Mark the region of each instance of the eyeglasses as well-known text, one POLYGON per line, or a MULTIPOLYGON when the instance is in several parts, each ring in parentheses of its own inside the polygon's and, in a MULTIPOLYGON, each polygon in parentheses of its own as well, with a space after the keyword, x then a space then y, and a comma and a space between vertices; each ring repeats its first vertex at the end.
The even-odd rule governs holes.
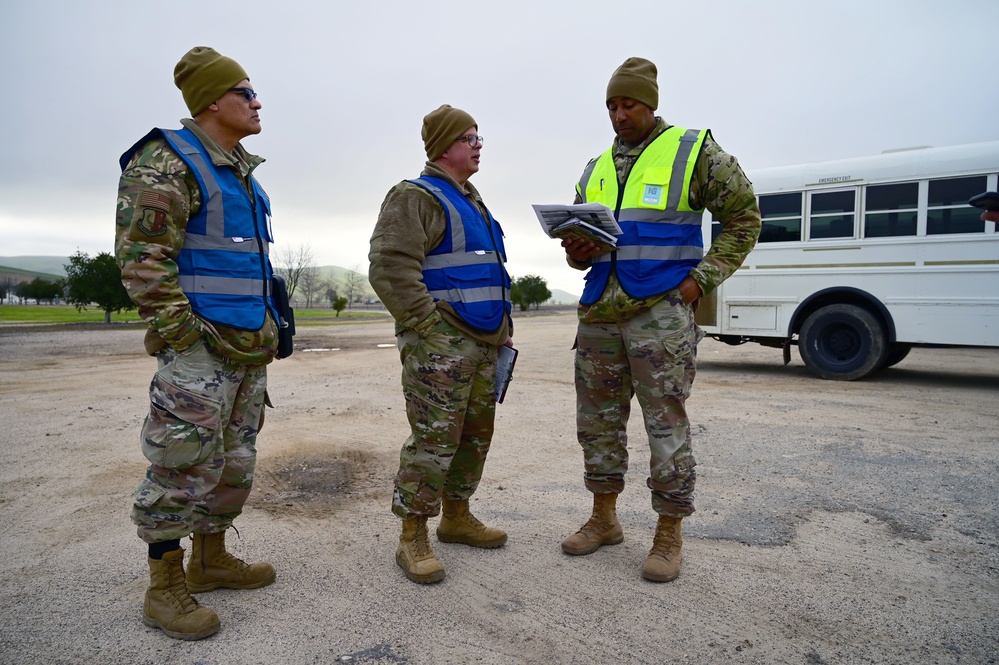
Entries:
POLYGON ((484 137, 479 135, 472 134, 468 134, 460 137, 456 139, 456 142, 467 142, 470 147, 483 146, 484 137))
POLYGON ((257 93, 253 89, 245 87, 237 87, 227 90, 230 92, 235 92, 241 94, 246 102, 251 102, 257 98, 257 93))

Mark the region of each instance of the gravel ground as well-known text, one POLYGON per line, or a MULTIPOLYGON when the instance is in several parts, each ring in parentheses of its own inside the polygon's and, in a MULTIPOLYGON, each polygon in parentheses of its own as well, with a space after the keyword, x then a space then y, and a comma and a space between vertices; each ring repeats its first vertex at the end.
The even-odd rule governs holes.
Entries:
POLYGON ((391 322, 298 328, 295 355, 272 366, 269 382, 274 405, 260 439, 257 483, 230 545, 244 559, 271 561, 279 571, 276 584, 254 591, 221 590, 198 597, 223 620, 219 634, 197 643, 174 641, 140 622, 142 596, 148 579, 144 548, 128 519, 129 497, 145 470, 137 436, 155 361, 142 353, 142 330, 126 326, 0 328, 0 662, 5 663, 654 663, 999 663, 999 416, 999 349, 916 349, 900 365, 861 382, 824 382, 812 377, 797 357, 785 368, 777 350, 704 341, 690 409, 698 467, 697 514, 685 521, 684 565, 679 581, 657 586, 639 578, 655 524, 645 484, 649 457, 636 404, 630 428, 632 463, 619 505, 626 541, 585 557, 566 557, 558 544, 588 517, 590 496, 581 485, 581 454, 574 438, 572 367, 573 314, 519 318, 515 342, 521 353, 506 403, 499 407, 494 445, 473 508, 479 517, 511 534, 506 548, 487 551, 433 541, 448 578, 433 587, 411 584, 393 562, 399 523, 389 510, 392 480, 407 431, 391 322))

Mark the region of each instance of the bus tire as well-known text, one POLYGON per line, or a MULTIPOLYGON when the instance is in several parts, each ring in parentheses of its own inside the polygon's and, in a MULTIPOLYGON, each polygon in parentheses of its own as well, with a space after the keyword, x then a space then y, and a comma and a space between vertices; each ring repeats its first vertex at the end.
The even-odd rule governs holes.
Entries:
POLYGON ((822 307, 807 318, 800 330, 798 347, 802 360, 811 371, 822 379, 850 381, 861 378, 882 367, 888 351, 888 346, 883 326, 873 314, 858 306, 846 304, 836 304, 822 307))
POLYGON ((907 357, 912 348, 912 344, 900 343, 891 343, 888 348, 885 359, 881 367, 882 369, 891 367, 897 364, 907 357))

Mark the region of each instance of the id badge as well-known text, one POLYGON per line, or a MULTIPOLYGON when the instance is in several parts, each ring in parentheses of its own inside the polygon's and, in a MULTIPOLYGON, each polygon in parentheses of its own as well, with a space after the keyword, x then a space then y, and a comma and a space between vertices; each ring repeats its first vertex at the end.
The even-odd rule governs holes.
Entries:
POLYGON ((663 187, 662 185, 645 184, 642 202, 645 205, 658 207, 662 205, 663 187))

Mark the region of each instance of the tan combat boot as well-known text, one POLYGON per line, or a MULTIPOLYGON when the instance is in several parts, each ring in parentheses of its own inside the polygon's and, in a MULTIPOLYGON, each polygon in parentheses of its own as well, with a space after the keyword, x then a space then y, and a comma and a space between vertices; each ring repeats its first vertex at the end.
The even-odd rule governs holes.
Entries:
POLYGON ((563 552, 572 555, 584 555, 592 553, 604 545, 613 545, 623 542, 623 533, 622 528, 616 516, 616 506, 617 494, 613 493, 593 494, 593 511, 590 518, 579 531, 565 539, 561 545, 563 552))
POLYGON ((260 563, 248 564, 225 550, 225 531, 213 534, 192 534, 193 540, 192 554, 187 571, 187 586, 191 593, 209 592, 218 588, 245 589, 255 589, 271 584, 276 576, 273 566, 268 563, 260 563))
POLYGON ((654 539, 653 546, 643 566, 642 577, 648 580, 656 582, 668 582, 678 578, 680 571, 682 542, 681 523, 683 518, 678 518, 660 515, 654 539))
POLYGON ((442 510, 443 516, 436 533, 441 542, 466 544, 475 547, 489 549, 501 547, 507 542, 507 534, 499 529, 487 527, 483 524, 470 512, 468 500, 451 500, 444 498, 442 504, 442 510))
POLYGON ((430 546, 427 528, 427 517, 414 517, 403 520, 401 533, 396 555, 397 564, 403 569, 407 577, 412 581, 422 584, 436 583, 444 579, 445 573, 443 566, 436 558, 430 546))
POLYGON ((148 626, 160 629, 169 637, 185 640, 198 640, 214 634, 221 628, 219 618, 213 610, 202 606, 188 593, 183 566, 184 549, 178 549, 163 555, 161 560, 147 558, 150 571, 150 584, 145 595, 143 611, 143 622, 148 626))

